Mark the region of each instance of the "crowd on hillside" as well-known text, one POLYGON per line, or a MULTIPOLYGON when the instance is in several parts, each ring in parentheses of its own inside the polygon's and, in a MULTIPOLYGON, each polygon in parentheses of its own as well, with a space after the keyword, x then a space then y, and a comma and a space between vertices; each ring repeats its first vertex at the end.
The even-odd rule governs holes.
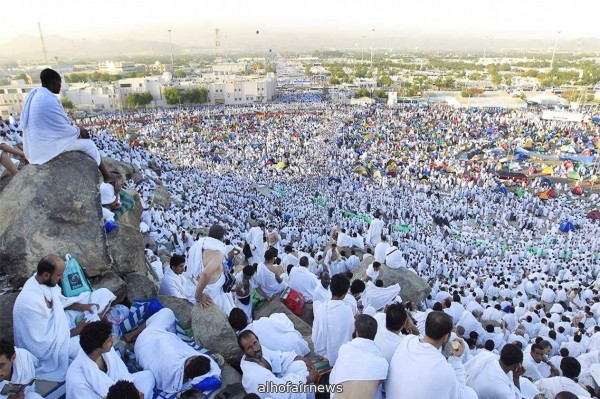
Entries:
MULTIPOLYGON (((339 389, 334 398, 568 398, 597 397, 600 390, 600 296, 596 283, 600 268, 600 225, 593 211, 599 199, 592 186, 598 165, 586 158, 542 162, 516 155, 520 148, 531 148, 560 158, 568 148, 585 157, 596 156, 600 131, 592 124, 541 120, 539 113, 519 111, 467 111, 438 106, 353 106, 323 102, 298 102, 251 106, 152 110, 94 115, 73 120, 94 144, 81 149, 96 160, 105 179, 102 204, 114 210, 121 186, 139 191, 143 209, 139 227, 146 239, 146 253, 160 284, 160 294, 180 297, 204 307, 214 304, 227 315, 244 355, 241 364, 244 389, 263 398, 311 398, 307 392, 278 392, 275 386, 318 383, 320 370, 306 357, 311 350, 284 313, 255 319, 256 310, 266 302, 295 293, 312 306, 312 315, 301 315, 312 324, 313 353, 327 359, 332 368, 328 382, 339 389), (402 269, 417 275, 431 286, 431 294, 420 304, 403 299, 400 285, 386 285, 383 278, 402 269), (130 181, 116 182, 97 154, 132 165, 137 172, 130 181), (528 180, 500 181, 498 171, 525 171, 528 180), (170 193, 170 206, 158 205, 159 189, 170 193), (550 178, 536 173, 552 165, 550 178), (579 179, 565 179, 576 170, 579 179), (555 195, 543 197, 537 193, 551 191, 555 195), (572 190, 580 186, 584 196, 572 190)), ((52 257, 27 284, 43 287, 63 265, 52 257)), ((140 363, 163 389, 167 365, 153 367, 141 358, 140 363)), ((174 319, 167 309, 151 317, 147 323, 168 330, 174 319)), ((24 113, 24 158, 39 165, 27 144, 33 117, 24 113)), ((86 353, 73 363, 85 369, 87 359, 98 360, 81 345, 86 353)), ((218 374, 213 364, 204 362, 201 375, 218 374)), ((141 392, 148 392, 148 382, 139 376, 136 385, 141 392)), ((186 360, 181 381, 191 380, 186 360)), ((92 378, 76 378, 83 387, 92 378)), ((135 349, 145 353, 139 338, 135 349)))

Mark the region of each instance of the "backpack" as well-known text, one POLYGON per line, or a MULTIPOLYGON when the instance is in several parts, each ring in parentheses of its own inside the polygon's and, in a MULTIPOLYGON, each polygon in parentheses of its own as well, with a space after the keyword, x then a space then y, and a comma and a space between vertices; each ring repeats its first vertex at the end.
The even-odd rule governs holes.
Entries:
POLYGON ((69 254, 65 255, 66 262, 66 266, 63 277, 61 281, 62 292, 65 297, 74 297, 79 295, 84 292, 92 292, 93 290, 83 269, 76 259, 69 254))

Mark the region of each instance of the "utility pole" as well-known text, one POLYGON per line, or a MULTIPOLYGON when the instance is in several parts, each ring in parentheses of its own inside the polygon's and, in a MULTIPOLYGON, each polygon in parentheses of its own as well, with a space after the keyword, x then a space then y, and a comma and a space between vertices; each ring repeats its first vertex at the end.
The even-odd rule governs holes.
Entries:
POLYGON ((561 32, 562 31, 557 31, 557 36, 556 36, 554 45, 552 57, 551 62, 551 69, 552 71, 553 67, 555 56, 557 44, 558 36, 561 32))
POLYGON ((41 43, 44 56, 45 63, 48 64, 47 52, 43 35, 41 27, 41 24, 38 20, 38 28, 40 36, 41 43))
POLYGON ((173 53, 172 44, 171 33, 171 29, 168 30, 169 35, 170 47, 171 65, 171 70, 172 76, 174 73, 174 68, 173 53))

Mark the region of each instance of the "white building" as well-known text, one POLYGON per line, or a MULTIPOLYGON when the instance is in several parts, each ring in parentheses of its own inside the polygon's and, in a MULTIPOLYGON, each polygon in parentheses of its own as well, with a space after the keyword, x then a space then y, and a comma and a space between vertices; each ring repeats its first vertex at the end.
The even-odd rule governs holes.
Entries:
POLYGON ((135 72, 136 68, 135 63, 127 61, 120 61, 116 62, 107 60, 107 61, 98 64, 99 71, 111 74, 120 74, 124 73, 135 72))
POLYGON ((72 84, 68 89, 64 91, 64 96, 73 103, 74 107, 80 110, 93 110, 97 111, 118 109, 119 103, 119 99, 116 86, 112 84, 99 85, 95 84, 72 84))
POLYGON ((12 81, 10 85, 0 86, 0 115, 3 117, 7 117, 11 114, 20 114, 23 106, 26 95, 33 89, 40 86, 39 84, 26 84, 22 79, 17 81, 12 81))
POLYGON ((274 73, 269 73, 265 76, 229 76, 222 79, 215 80, 207 83, 209 104, 214 105, 218 104, 235 105, 258 103, 265 103, 274 100, 276 92, 276 78, 274 73))
POLYGON ((117 81, 117 88, 116 93, 118 102, 121 104, 125 104, 125 97, 131 93, 143 93, 148 92, 152 95, 153 99, 151 106, 159 107, 168 105, 163 95, 163 87, 160 76, 148 76, 150 77, 138 78, 128 78, 117 81))

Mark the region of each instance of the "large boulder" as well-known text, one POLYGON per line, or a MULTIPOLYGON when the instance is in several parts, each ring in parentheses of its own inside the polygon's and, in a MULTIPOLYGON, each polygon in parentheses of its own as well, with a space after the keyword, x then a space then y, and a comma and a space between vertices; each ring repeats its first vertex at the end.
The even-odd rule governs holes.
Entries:
POLYGON ((164 296, 160 295, 158 298, 159 302, 164 306, 172 310, 175 316, 182 328, 187 329, 192 326, 192 317, 191 313, 194 306, 190 302, 185 299, 169 296, 164 296))
POLYGON ((165 209, 169 209, 171 202, 171 198, 170 194, 165 187, 161 185, 157 185, 154 192, 153 201, 152 199, 154 205, 160 206, 165 209))
POLYGON ((63 256, 68 253, 72 254, 86 270, 89 276, 96 276, 110 269, 110 260, 107 254, 102 219, 99 191, 99 172, 97 166, 91 158, 81 152, 67 152, 43 165, 27 165, 18 173, 0 194, 0 266, 9 276, 11 284, 21 286, 33 273, 39 260, 49 254, 57 254, 63 256))
POLYGON ((128 287, 128 291, 127 298, 132 302, 149 300, 158 297, 158 287, 145 273, 132 273, 125 276, 124 280, 128 287))
POLYGON ((18 291, 14 293, 8 293, 0 296, 0 337, 12 338, 13 334, 13 310, 14 304, 18 295, 18 291))
POLYGON ((227 361, 233 364, 238 364, 241 357, 241 352, 237 343, 237 338, 235 333, 229 324, 227 315, 214 305, 204 308, 197 304, 192 308, 192 327, 195 340, 198 344, 213 352, 221 354, 227 361))
POLYGON ((102 161, 110 172, 118 172, 124 180, 130 178, 134 171, 134 167, 130 164, 112 159, 107 157, 102 157, 102 161))
POLYGON ((255 319, 258 319, 262 317, 268 317, 272 314, 277 313, 285 313, 292 322, 296 330, 301 333, 302 336, 311 336, 312 330, 311 326, 292 312, 278 299, 275 299, 270 302, 266 302, 261 308, 254 313, 255 319))
MULTIPOLYGON (((409 301, 418 306, 428 296, 431 291, 430 286, 414 272, 404 268, 392 269, 385 264, 381 266, 379 278, 384 282, 384 288, 398 283, 401 288, 400 295, 405 303, 409 301)), ((354 271, 353 279, 362 279, 366 272, 367 267, 373 262, 373 258, 370 257, 360 263, 358 267, 354 271)))
POLYGON ((105 288, 112 292, 117 298, 112 302, 116 303, 120 303, 124 300, 128 293, 128 287, 126 283, 119 276, 113 272, 107 272, 102 275, 95 278, 92 284, 93 288, 96 289, 105 288))
POLYGON ((107 234, 107 239, 108 251, 113 262, 113 268, 116 273, 120 275, 137 272, 146 272, 146 260, 144 252, 144 240, 139 228, 141 214, 142 210, 140 197, 138 193, 132 190, 127 192, 135 199, 135 206, 131 209, 123 214, 117 221, 118 227, 107 234))

